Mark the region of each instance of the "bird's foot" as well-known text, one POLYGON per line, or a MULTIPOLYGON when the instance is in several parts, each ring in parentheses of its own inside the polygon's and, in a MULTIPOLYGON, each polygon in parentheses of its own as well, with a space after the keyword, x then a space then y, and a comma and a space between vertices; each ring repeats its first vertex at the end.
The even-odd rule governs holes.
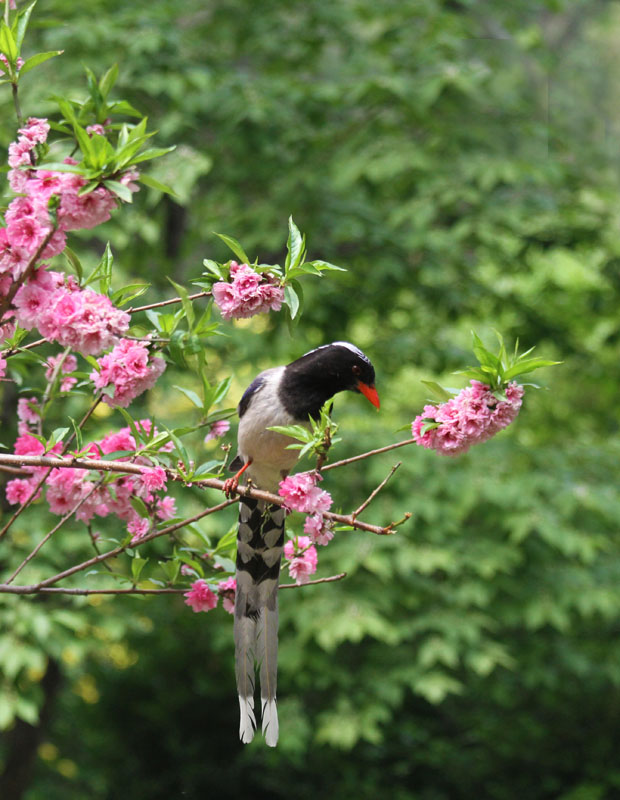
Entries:
POLYGON ((237 492, 239 483, 239 479, 238 474, 225 480, 222 488, 224 493, 227 498, 231 498, 237 492))
POLYGON ((237 473, 232 477, 225 480, 222 488, 225 495, 229 498, 234 494, 238 492, 239 479, 252 463, 250 458, 237 473))

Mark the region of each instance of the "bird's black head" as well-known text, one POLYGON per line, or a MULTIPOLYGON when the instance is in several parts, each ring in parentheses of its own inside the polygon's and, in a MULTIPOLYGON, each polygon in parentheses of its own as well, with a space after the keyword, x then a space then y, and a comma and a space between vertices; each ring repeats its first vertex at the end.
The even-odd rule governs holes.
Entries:
POLYGON ((375 386, 375 373, 373 365, 361 350, 347 342, 335 342, 320 347, 307 353, 286 367, 280 389, 280 398, 287 411, 300 420, 318 416, 319 410, 325 402, 338 392, 348 390, 362 392, 372 404, 379 408, 379 399, 375 386))

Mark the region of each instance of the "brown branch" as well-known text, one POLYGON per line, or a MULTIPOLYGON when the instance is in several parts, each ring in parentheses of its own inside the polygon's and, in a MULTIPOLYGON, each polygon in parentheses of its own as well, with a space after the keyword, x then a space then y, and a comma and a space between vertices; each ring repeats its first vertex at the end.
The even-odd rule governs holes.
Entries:
POLYGON ((339 467, 348 465, 367 458, 407 445, 415 443, 415 439, 411 438, 377 449, 373 450, 327 465, 322 468, 322 472, 339 467))
MULTIPOLYGON (((142 474, 143 467, 125 462, 75 458, 66 458, 46 456, 24 456, 12 454, 0 454, 0 464, 24 466, 45 466, 61 468, 72 468, 134 474, 142 474)), ((382 527, 359 521, 351 516, 329 512, 324 512, 325 517, 339 523, 379 535, 385 535, 392 532, 392 526, 382 527)), ((240 495, 260 499, 273 504, 280 505, 284 504, 284 499, 278 495, 250 486, 242 486, 239 491, 240 495)), ((195 485, 222 490, 225 482, 217 479, 205 479, 191 482, 195 485)), ((185 480, 175 471, 166 468, 167 476, 173 480, 182 481, 185 480)), ((0 531, 0 538, 4 532, 0 531)))
MULTIPOLYGON (((88 595, 151 595, 174 594, 183 594, 189 591, 189 587, 183 588, 173 588, 143 589, 134 587, 122 589, 88 589, 84 588, 40 587, 36 585, 24 586, 13 586, 6 584, 0 584, 0 593, 29 594, 58 594, 79 596, 88 595)), ((278 589, 298 589, 307 586, 339 581, 346 577, 347 573, 343 572, 332 576, 312 580, 299 584, 281 584, 278 589)))
MULTIPOLYGON (((182 298, 177 297, 166 300, 134 308, 127 309, 127 313, 131 314, 182 302, 182 298)), ((188 300, 192 300, 211 295, 211 291, 204 291, 188 296, 188 300)))
POLYGON ((402 464, 402 462, 397 462, 392 468, 386 477, 373 491, 369 496, 350 516, 354 519, 367 508, 370 503, 384 487, 396 471, 402 464))

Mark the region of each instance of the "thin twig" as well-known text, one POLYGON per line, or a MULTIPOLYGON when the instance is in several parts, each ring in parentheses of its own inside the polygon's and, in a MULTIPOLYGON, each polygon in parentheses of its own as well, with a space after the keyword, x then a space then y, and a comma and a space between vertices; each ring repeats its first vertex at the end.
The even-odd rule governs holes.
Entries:
MULTIPOLYGON (((15 110, 18 123, 18 127, 22 128, 23 122, 23 117, 19 100, 18 93, 18 86, 17 82, 12 82, 12 93, 15 110)), ((7 7, 9 4, 8 0, 5 0, 7 7)))
POLYGON ((282 584, 277 588, 282 589, 292 589, 299 588, 304 586, 321 584, 324 583, 335 582, 344 579, 347 575, 346 571, 335 575, 317 579, 307 581, 300 584, 295 583, 293 584, 282 584))
POLYGON ((384 487, 396 471, 402 464, 402 462, 397 462, 392 468, 386 477, 373 491, 369 496, 350 516, 354 519, 365 510, 370 503, 384 487))
POLYGON ((99 489, 103 482, 104 478, 101 478, 86 495, 84 495, 71 511, 68 512, 41 540, 15 570, 5 583, 11 584, 16 577, 39 552, 49 539, 71 518, 94 492, 99 489))
MULTIPOLYGON (((42 464, 42 466, 49 466, 49 468, 41 477, 30 495, 24 503, 20 505, 6 524, 0 531, 0 540, 4 536, 17 519, 30 505, 41 490, 55 465, 42 464)), ((99 394, 95 399, 93 403, 82 419, 78 424, 78 429, 81 429, 86 422, 90 417, 94 410, 101 400, 103 394, 99 394)), ((65 453, 75 436, 73 431, 63 446, 61 453, 65 453)), ((0 458, 0 464, 8 464, 0 458)), ((21 458, 20 456, 14 456, 12 458, 21 458)), ((10 466, 11 461, 7 462, 10 466)), ((14 461, 11 463, 20 463, 14 461)))
POLYGON ((26 473, 22 469, 9 467, 4 465, 0 465, 0 472, 2 472, 18 476, 22 476, 26 473))
POLYGON ((4 359, 9 358, 17 354, 22 351, 36 348, 42 345, 50 343, 48 339, 42 338, 40 339, 25 345, 21 346, 22 345, 1 352, 0 354, 4 359))
POLYGON ((0 322, 4 315, 9 308, 18 290, 32 275, 43 252, 51 240, 58 227, 54 225, 47 234, 30 260, 25 270, 22 274, 19 279, 13 282, 7 294, 0 304, 0 322))
MULTIPOLYGON (((127 309, 127 313, 131 314, 182 302, 182 297, 176 297, 167 300, 154 303, 134 308, 127 309)), ((204 291, 188 296, 188 300, 192 300, 211 295, 211 291, 204 291)))
POLYGON ((327 465, 322 468, 322 472, 339 467, 348 465, 355 462, 407 445, 415 443, 415 439, 412 438, 407 440, 402 441, 373 450, 327 465))
POLYGON ((207 509, 191 517, 160 530, 147 535, 142 538, 133 544, 121 545, 83 562, 40 582, 36 587, 43 587, 51 585, 67 577, 97 564, 103 561, 116 556, 128 549, 132 549, 141 545, 158 537, 169 534, 208 515, 215 513, 234 503, 234 500, 228 500, 217 505, 207 509))

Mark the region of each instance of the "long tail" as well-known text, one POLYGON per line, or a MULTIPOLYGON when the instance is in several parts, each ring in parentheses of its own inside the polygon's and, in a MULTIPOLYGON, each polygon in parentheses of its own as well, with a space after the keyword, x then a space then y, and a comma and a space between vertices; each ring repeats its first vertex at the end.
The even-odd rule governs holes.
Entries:
POLYGON ((256 726, 254 710, 254 694, 255 660, 260 663, 262 729, 267 745, 276 746, 278 738, 278 722, 276 702, 278 629, 278 586, 280 565, 284 540, 284 510, 279 506, 250 498, 243 498, 240 502, 236 569, 237 583, 234 624, 236 676, 240 707, 240 738, 245 744, 252 740, 256 726))

